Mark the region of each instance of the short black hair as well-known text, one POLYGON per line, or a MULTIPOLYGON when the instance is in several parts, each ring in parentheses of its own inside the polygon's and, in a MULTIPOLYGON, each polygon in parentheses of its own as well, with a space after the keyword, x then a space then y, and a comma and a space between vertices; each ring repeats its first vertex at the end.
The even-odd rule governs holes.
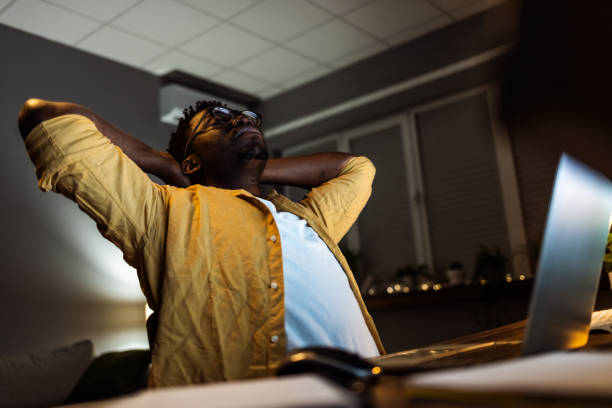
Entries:
POLYGON ((191 105, 183 110, 183 117, 179 119, 176 131, 172 133, 167 151, 179 164, 185 159, 185 145, 187 141, 187 138, 191 131, 190 122, 195 115, 211 107, 220 106, 227 107, 226 105, 218 101, 198 101, 195 103, 195 107, 191 105))

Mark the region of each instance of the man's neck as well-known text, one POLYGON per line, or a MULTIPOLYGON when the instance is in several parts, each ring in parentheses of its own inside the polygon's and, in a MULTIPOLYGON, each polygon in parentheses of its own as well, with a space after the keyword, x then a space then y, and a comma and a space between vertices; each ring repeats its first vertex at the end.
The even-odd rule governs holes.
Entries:
POLYGON ((261 191, 260 187, 259 178, 253 175, 244 174, 234 178, 212 179, 203 180, 202 184, 205 185, 225 189, 229 189, 233 190, 242 189, 247 191, 253 195, 257 197, 261 196, 261 191))

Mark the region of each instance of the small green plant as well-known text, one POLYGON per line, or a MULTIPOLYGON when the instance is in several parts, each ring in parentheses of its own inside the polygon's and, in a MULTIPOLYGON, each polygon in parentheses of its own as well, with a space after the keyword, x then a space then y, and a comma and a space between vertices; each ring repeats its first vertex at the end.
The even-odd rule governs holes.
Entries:
POLYGON ((430 276, 427 265, 409 265, 404 266, 397 269, 395 278, 400 281, 404 281, 412 287, 416 287, 418 285, 418 281, 419 277, 428 277, 430 276))
POLYGON ((606 249, 604 257, 603 267, 606 274, 612 272, 612 233, 609 233, 607 243, 606 249))

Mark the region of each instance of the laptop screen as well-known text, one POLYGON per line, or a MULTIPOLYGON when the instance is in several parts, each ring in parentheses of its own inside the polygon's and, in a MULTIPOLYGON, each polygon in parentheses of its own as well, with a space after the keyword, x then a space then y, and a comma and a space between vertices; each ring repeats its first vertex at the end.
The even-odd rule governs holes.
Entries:
POLYGON ((612 205, 612 183, 604 176, 568 155, 563 153, 558 167, 543 238, 529 311, 523 354, 531 354, 546 351, 581 347, 587 343, 590 319, 594 307, 609 228, 612 205))

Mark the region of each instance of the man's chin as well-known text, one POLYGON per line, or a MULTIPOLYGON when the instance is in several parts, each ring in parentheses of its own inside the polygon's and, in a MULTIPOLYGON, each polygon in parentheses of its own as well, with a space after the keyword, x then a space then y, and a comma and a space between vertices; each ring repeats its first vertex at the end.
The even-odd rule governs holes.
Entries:
POLYGON ((253 160, 267 160, 269 156, 267 149, 262 148, 262 147, 258 145, 256 146, 251 146, 247 149, 242 150, 238 152, 238 157, 241 161, 245 162, 253 160))

